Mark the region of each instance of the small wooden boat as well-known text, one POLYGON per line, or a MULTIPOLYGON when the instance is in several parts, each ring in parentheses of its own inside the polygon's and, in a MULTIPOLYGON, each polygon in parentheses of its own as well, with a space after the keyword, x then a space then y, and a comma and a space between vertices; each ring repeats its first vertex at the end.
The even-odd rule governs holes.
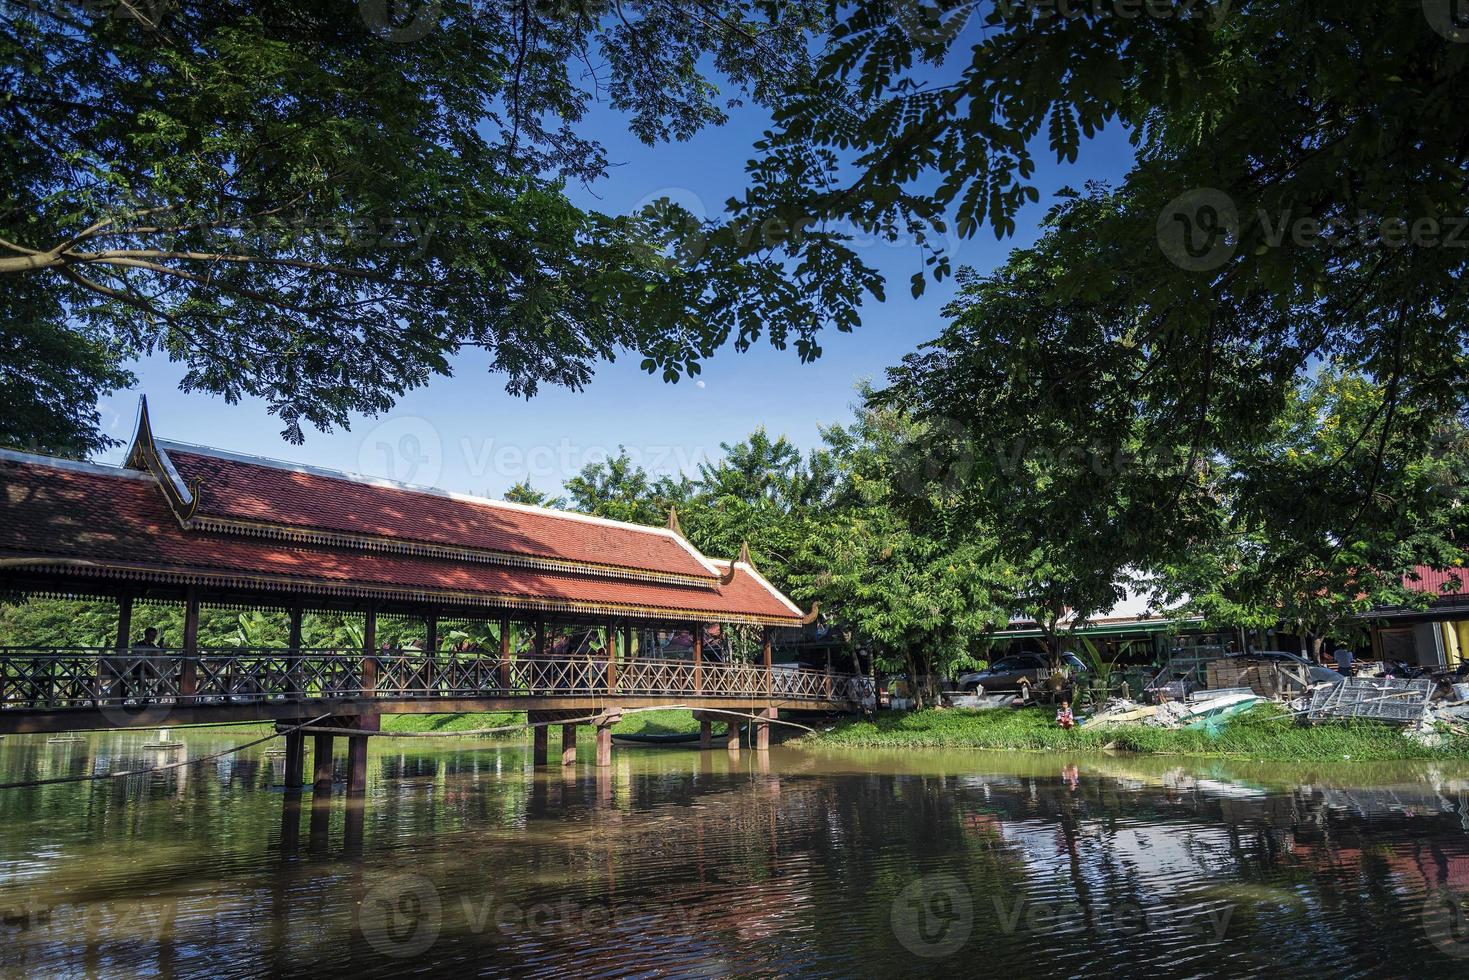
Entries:
POLYGON ((696 731, 691 733, 613 733, 613 741, 629 744, 679 744, 699 741, 700 733, 696 731))

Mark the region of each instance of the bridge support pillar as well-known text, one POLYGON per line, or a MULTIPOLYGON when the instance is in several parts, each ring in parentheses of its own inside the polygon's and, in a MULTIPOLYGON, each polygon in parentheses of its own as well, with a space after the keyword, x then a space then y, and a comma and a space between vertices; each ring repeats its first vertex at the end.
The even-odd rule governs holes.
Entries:
POLYGON ((612 740, 611 723, 604 722, 596 727, 596 767, 610 767, 612 763, 612 740))
POLYGON ((295 732, 286 736, 286 749, 284 783, 285 788, 289 790, 300 789, 304 784, 305 736, 299 732, 295 732))
MULTIPOLYGON (((548 735, 548 726, 543 724, 533 728, 533 766, 543 766, 547 764, 548 735)), ((537 719, 531 717, 530 721, 534 724, 537 719)))
MULTIPOLYGON (((763 720, 755 723, 754 742, 757 751, 765 751, 769 749, 770 725, 769 721, 763 720)), ((768 707, 757 712, 764 719, 774 719, 778 717, 778 708, 768 707)))
POLYGON ((562 745, 561 754, 561 763, 563 767, 575 767, 577 757, 576 724, 562 724, 561 729, 561 741, 562 745))
POLYGON ((333 746, 334 736, 327 734, 317 734, 314 739, 313 758, 314 776, 313 793, 316 798, 330 798, 334 771, 333 746))
MULTIPOLYGON (((348 758, 347 791, 349 796, 361 796, 365 794, 369 735, 348 736, 348 758)), ((353 719, 352 727, 365 731, 376 731, 380 729, 380 716, 376 714, 359 716, 353 719)))
POLYGON ((368 736, 349 736, 348 741, 348 755, 347 792, 349 796, 357 796, 365 794, 368 745, 368 736))
POLYGON ((706 750, 712 747, 712 733, 713 725, 712 721, 707 718, 701 718, 699 723, 700 725, 700 750, 706 750))
POLYGON ((725 747, 732 753, 738 753, 740 749, 740 742, 739 719, 735 718, 730 718, 727 724, 724 739, 725 747))

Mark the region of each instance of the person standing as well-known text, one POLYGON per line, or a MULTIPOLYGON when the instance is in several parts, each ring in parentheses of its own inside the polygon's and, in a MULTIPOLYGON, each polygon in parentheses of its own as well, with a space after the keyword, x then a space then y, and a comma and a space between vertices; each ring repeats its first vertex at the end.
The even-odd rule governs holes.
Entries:
POLYGON ((1338 644, 1333 655, 1339 673, 1344 677, 1352 677, 1354 652, 1344 644, 1338 644))
POLYGON ((132 646, 133 656, 128 675, 131 696, 140 700, 146 696, 149 690, 157 686, 164 672, 164 661, 161 655, 161 647, 158 642, 159 632, 155 627, 147 627, 144 632, 142 640, 132 646))

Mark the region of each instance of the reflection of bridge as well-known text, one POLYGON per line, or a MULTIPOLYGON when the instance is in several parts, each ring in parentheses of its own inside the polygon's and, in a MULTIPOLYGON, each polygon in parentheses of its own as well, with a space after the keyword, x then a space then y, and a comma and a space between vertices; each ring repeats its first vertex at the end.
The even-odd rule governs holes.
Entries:
MULTIPOLYGON (((756 747, 768 741, 769 722, 780 708, 853 711, 870 696, 866 678, 777 667, 772 660, 776 634, 816 622, 760 574, 745 549, 735 561, 710 560, 684 538, 675 515, 657 528, 418 488, 157 440, 144 405, 125 466, 107 467, 0 451, 0 596, 23 601, 29 596, 86 601, 92 617, 111 617, 97 646, 85 649, 44 648, 50 636, 2 637, 0 651, 0 733, 264 720, 290 727, 315 719, 337 732, 375 731, 381 714, 524 710, 534 728, 536 761, 546 759, 546 725, 563 723, 563 760, 574 757, 574 720, 594 720, 599 764, 610 763, 611 727, 623 709, 674 705, 755 715, 756 747), (279 649, 224 649, 200 639, 207 610, 255 610, 283 640, 279 649), (166 622, 176 634, 152 639, 143 630, 166 622), (311 649, 325 635, 342 648, 311 649)), ((361 789, 368 735, 349 735, 349 788, 361 789)), ((288 735, 288 782, 300 782, 304 735, 288 735)), ((317 757, 330 765, 332 733, 317 733, 317 757)), ((707 745, 712 716, 700 718, 707 745)))

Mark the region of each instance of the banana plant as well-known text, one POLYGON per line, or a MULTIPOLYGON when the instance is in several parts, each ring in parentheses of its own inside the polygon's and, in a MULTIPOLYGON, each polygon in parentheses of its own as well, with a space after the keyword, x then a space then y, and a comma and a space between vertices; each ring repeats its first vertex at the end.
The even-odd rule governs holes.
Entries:
POLYGON ((1087 667, 1091 680, 1090 687, 1110 692, 1113 678, 1117 672, 1117 657, 1105 654, 1106 647, 1085 636, 1077 636, 1073 638, 1076 654, 1087 667))

